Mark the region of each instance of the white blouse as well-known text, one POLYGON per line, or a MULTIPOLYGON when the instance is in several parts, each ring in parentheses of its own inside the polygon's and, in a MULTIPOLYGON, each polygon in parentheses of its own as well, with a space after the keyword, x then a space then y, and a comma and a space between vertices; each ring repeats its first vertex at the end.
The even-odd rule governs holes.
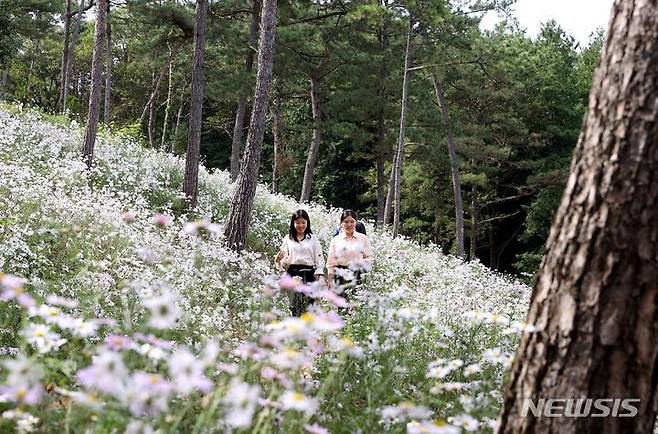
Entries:
POLYGON ((324 270, 325 264, 321 246, 317 238, 314 234, 309 234, 302 240, 298 242, 291 239, 289 235, 284 236, 280 249, 280 253, 284 255, 281 260, 282 267, 286 268, 290 265, 304 265, 314 267, 316 275, 324 275, 324 270))
POLYGON ((352 268, 360 268, 366 271, 370 271, 374 258, 372 247, 367 236, 355 231, 352 237, 348 237, 344 231, 342 231, 332 239, 329 249, 327 264, 328 274, 334 274, 335 266, 344 266, 352 268))

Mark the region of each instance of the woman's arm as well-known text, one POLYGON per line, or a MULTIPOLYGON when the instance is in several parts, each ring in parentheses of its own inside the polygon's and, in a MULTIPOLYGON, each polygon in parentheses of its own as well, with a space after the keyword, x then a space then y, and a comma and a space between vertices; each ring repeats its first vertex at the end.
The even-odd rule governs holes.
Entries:
POLYGON ((274 261, 278 267, 284 269, 287 264, 286 265, 288 255, 288 251, 287 240, 288 236, 286 236, 283 240, 281 245, 279 251, 275 257, 274 261))
POLYGON ((368 264, 368 272, 371 269, 374 261, 374 256, 373 249, 368 237, 364 235, 363 250, 363 259, 366 264, 368 264))
POLYGON ((313 245, 315 261, 315 275, 324 275, 324 271, 325 263, 323 254, 321 246, 318 239, 314 236, 312 239, 313 241, 313 245))
POLYGON ((327 284, 330 289, 333 284, 334 275, 336 263, 336 256, 335 252, 336 248, 333 238, 329 247, 327 259, 327 284))

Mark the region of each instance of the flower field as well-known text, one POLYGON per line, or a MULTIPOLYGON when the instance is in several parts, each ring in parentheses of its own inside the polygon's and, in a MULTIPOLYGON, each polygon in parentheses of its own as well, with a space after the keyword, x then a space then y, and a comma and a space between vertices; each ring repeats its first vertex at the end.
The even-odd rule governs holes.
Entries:
MULTIPOLYGON (((465 263, 432 247, 367 228, 376 254, 374 267, 350 301, 355 305, 349 316, 336 313, 345 301, 323 287, 304 287, 282 278, 271 260, 288 226, 289 217, 299 204, 262 186, 258 188, 248 241, 250 249, 238 255, 224 246, 222 231, 233 189, 227 172, 200 170, 199 204, 192 215, 181 213, 183 159, 144 147, 128 138, 100 132, 94 167, 89 172, 78 154, 83 132, 76 123, 5 105, 0 112, 0 432, 105 433, 229 433, 450 433, 491 431, 500 405, 503 379, 520 332, 531 329, 521 322, 529 302, 530 288, 510 277, 498 274, 477 263, 465 263), (287 291, 303 291, 317 298, 314 309, 300 318, 289 317, 287 291)), ((325 253, 338 222, 339 211, 312 204, 306 206, 325 253)))

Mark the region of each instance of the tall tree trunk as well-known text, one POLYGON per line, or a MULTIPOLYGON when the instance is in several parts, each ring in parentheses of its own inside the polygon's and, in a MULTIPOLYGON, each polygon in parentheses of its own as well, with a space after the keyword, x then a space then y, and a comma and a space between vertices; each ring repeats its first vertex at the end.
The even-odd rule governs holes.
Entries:
POLYGON ((383 224, 387 226, 390 222, 392 215, 393 203, 395 184, 395 172, 397 164, 397 142, 393 154, 393 160, 389 177, 387 193, 386 194, 386 200, 384 210, 383 224))
POLYGON ((5 87, 8 79, 9 67, 8 65, 7 67, 2 70, 2 74, 0 78, 0 99, 4 98, 5 91, 5 87))
POLYGON ((64 37, 62 61, 61 72, 60 88, 57 106, 58 112, 63 113, 63 108, 64 89, 67 84, 66 78, 69 60, 70 40, 71 8, 72 10, 71 0, 66 0, 64 16, 64 37))
POLYGON ((277 0, 264 0, 260 28, 258 59, 258 66, 251 118, 247 141, 246 149, 231 206, 225 229, 225 235, 228 245, 233 249, 242 250, 245 244, 247 229, 253 207, 264 132, 268 101, 268 95, 272 80, 273 53, 276 23, 277 0))
MULTIPOLYGON (((144 107, 139 121, 140 125, 144 125, 145 120, 156 100, 159 94, 159 90, 161 85, 162 79, 169 69, 171 63, 174 59, 183 45, 182 42, 177 42, 174 46, 173 50, 168 57, 167 61, 164 63, 159 71, 153 87, 153 89, 148 101, 147 102, 144 107)), ((205 47, 205 41, 204 44, 205 47)))
POLYGON ((107 6, 107 0, 97 0, 96 5, 96 10, 95 39, 93 51, 91 78, 91 85, 87 118, 87 122, 83 150, 83 159, 89 168, 91 167, 93 160, 94 147, 96 139, 100 110, 101 80, 103 49, 105 45, 105 22, 107 6))
POLYGON ((539 271, 527 320, 538 328, 537 333, 524 333, 514 359, 497 433, 649 433, 653 431, 658 405, 656 393, 658 381, 658 224, 658 126, 658 2, 654 0, 617 0, 613 7, 608 36, 589 96, 589 108, 573 157, 569 179, 547 243, 547 251, 539 271), (523 417, 524 399, 573 398, 634 398, 637 411, 636 417, 523 417))
POLYGON ((195 17, 193 66, 191 84, 191 96, 188 141, 183 189, 189 209, 196 207, 198 190, 198 173, 200 154, 200 141, 202 121, 203 89, 204 76, 203 71, 205 44, 205 24, 208 5, 208 0, 197 0, 195 17))
POLYGON ((61 111, 64 114, 67 110, 67 103, 70 78, 72 65, 75 57, 75 50, 80 30, 80 24, 82 20, 83 9, 85 4, 85 0, 80 0, 78 7, 77 17, 74 30, 71 39, 67 57, 67 63, 64 76, 62 80, 61 111))
POLYGON ((470 245, 470 254, 469 256, 470 260, 477 260, 477 240, 479 233, 479 210, 477 202, 477 187, 474 183, 471 188, 471 222, 470 245))
MULTIPOLYGON (((160 148, 164 150, 165 149, 165 145, 167 133, 167 129, 169 120, 169 116, 171 108, 171 102, 173 91, 173 62, 169 62, 168 88, 165 109, 163 124, 162 134, 161 139, 160 148)), ((169 52, 171 58, 172 49, 171 44, 168 43, 169 52)))
POLYGON ((321 117, 319 89, 320 85, 319 78, 323 64, 321 64, 319 68, 312 73, 310 77, 310 91, 312 111, 313 126, 312 137, 312 141, 308 151, 303 179, 303 183, 300 198, 300 202, 308 202, 310 199, 314 172, 318 154, 321 143, 321 117))
POLYGON ((105 83, 104 106, 104 122, 106 125, 110 125, 111 114, 110 101, 111 103, 112 76, 112 50, 111 27, 111 9, 110 3, 108 0, 107 9, 107 47, 106 64, 105 83))
MULTIPOLYGON (((178 133, 180 125, 185 104, 186 104, 186 98, 185 100, 187 86, 186 85, 181 93, 180 103, 177 115, 174 129, 173 138, 178 137, 178 133)), ((172 139, 169 143, 168 151, 173 152, 174 148, 173 146, 174 144, 172 139)))
POLYGON ((387 97, 386 86, 386 81, 388 74, 387 54, 388 46, 388 33, 387 18, 384 16, 379 34, 380 50, 382 57, 379 73, 379 104, 377 130, 377 144, 376 157, 377 179, 377 214, 376 221, 378 225, 384 224, 384 218, 386 205, 385 184, 385 140, 386 136, 385 119, 386 97, 387 97))
POLYGON ((456 151, 449 115, 442 85, 438 78, 438 74, 435 67, 432 76, 432 81, 446 131, 447 143, 451 166, 451 172, 455 207, 456 239, 456 257, 464 258, 465 253, 464 244, 464 217, 461 184, 458 161, 456 151))
POLYGON ((278 190, 279 177, 282 171, 281 166, 281 160, 283 156, 284 143, 283 142, 283 129, 281 117, 281 105, 282 105, 280 93, 275 91, 274 99, 275 97, 274 104, 272 104, 273 126, 272 128, 273 132, 274 149, 273 166, 272 187, 274 191, 278 190))
POLYGON ((396 146, 393 167, 391 173, 391 182, 389 182, 389 193, 387 196, 387 201, 384 220, 388 222, 388 217, 392 208, 393 212, 393 236, 396 237, 399 231, 400 219, 401 181, 404 152, 406 120, 410 75, 411 59, 411 48, 413 33, 413 18, 410 14, 405 53, 405 64, 403 76, 403 88, 401 102, 401 109, 399 133, 398 140, 396 146))
MULTIPOLYGON (((240 169, 240 154, 246 109, 248 91, 246 86, 242 88, 236 113, 232 141, 232 146, 230 162, 230 174, 233 181, 237 179, 240 169)), ((253 67, 254 54, 257 49, 259 21, 260 20, 261 0, 253 0, 249 42, 249 49, 245 61, 245 67, 246 77, 250 77, 253 67)))

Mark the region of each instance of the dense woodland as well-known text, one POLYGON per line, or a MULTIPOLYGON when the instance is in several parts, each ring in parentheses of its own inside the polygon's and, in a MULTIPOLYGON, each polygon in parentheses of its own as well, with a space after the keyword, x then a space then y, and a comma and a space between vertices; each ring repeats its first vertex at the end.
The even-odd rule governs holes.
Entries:
MULTIPOLYGON (((332 0, 319 2, 279 2, 271 86, 259 178, 277 192, 334 206, 354 208, 371 221, 399 221, 399 232, 417 240, 439 244, 445 251, 456 252, 456 196, 463 202, 465 256, 504 271, 533 274, 538 268, 549 229, 562 193, 587 104, 587 98, 604 39, 602 31, 593 35, 588 46, 581 46, 554 22, 545 23, 539 35, 531 39, 514 21, 512 0, 461 1, 433 0, 371 2, 332 0), (506 17, 493 32, 480 29, 480 19, 489 10, 506 17), (387 193, 399 178, 399 212, 386 210, 387 193)), ((145 146, 185 154, 188 144, 196 2, 186 1, 114 0, 107 2, 102 68, 100 121, 112 129, 140 139, 145 146)), ((0 98, 85 122, 91 82, 96 10, 94 1, 0 0, 0 98)), ((229 169, 237 177, 241 151, 247 138, 257 66, 258 27, 262 5, 259 0, 210 2, 205 22, 205 58, 203 64, 203 106, 200 141, 201 160, 208 168, 229 169)))

